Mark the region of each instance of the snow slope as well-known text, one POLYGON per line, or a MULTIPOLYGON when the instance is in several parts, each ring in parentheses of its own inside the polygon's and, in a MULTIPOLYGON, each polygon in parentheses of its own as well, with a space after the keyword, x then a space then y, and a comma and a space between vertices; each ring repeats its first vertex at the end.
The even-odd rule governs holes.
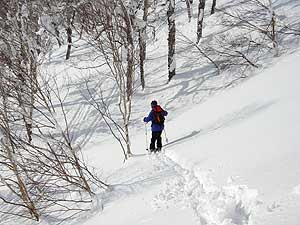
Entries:
MULTIPOLYGON (((60 83, 68 84, 68 95, 65 100, 65 105, 68 115, 74 115, 71 125, 73 141, 82 145, 86 161, 93 166, 111 187, 106 193, 99 192, 95 198, 91 211, 80 215, 75 219, 66 220, 61 224, 102 225, 197 225, 300 225, 300 142, 298 136, 300 132, 300 81, 298 65, 300 60, 299 41, 293 41, 294 53, 274 59, 269 65, 237 86, 225 90, 217 88, 227 83, 226 77, 215 77, 209 66, 200 64, 191 48, 178 45, 177 74, 171 83, 167 84, 166 29, 165 23, 158 31, 156 40, 148 44, 146 69, 146 88, 144 92, 137 90, 133 100, 133 114, 130 134, 134 156, 124 163, 119 144, 112 138, 96 110, 86 100, 85 80, 95 81, 99 72, 79 68, 91 65, 92 50, 80 41, 75 43, 71 58, 66 64, 64 60, 65 47, 54 51, 45 66, 49 74, 57 74, 60 83), (165 144, 163 153, 147 156, 144 124, 141 119, 149 113, 150 103, 154 98, 169 112, 166 124, 166 131, 169 142, 165 144)), ((281 0, 277 2, 279 13, 292 15, 299 18, 300 6, 297 1, 281 0)), ((177 29, 182 32, 191 32, 191 26, 186 26, 187 22, 183 1, 177 15, 177 29)), ((104 92, 111 96, 115 94, 108 84, 104 92)), ((213 26, 215 20, 207 18, 205 26, 213 26)), ((49 220, 45 219, 38 224, 54 224, 49 220)), ((147 130, 149 143, 150 133, 148 125, 147 130)), ((192 21, 195 25, 196 10, 192 21)), ((209 30, 212 35, 214 30, 209 30)), ((228 2, 224 0, 220 4, 228 2)))
POLYGON ((299 150, 300 144, 298 135, 300 130, 300 121, 299 114, 300 106, 299 97, 300 91, 298 67, 300 59, 300 54, 296 53, 277 62, 275 66, 257 75, 247 82, 210 100, 198 107, 192 109, 177 119, 178 123, 168 125, 168 130, 172 131, 177 126, 191 129, 178 137, 176 133, 170 132, 177 139, 188 137, 167 147, 167 155, 185 168, 195 172, 196 176, 201 180, 209 178, 219 187, 237 186, 243 184, 259 193, 257 200, 262 204, 251 213, 251 217, 256 224, 300 224, 300 204, 299 200, 300 168, 299 164, 300 154, 299 150), (184 118, 195 118, 188 121, 184 118))
MULTIPOLYGON (((112 172, 107 181, 113 185, 111 190, 104 195, 99 195, 102 210, 97 211, 90 219, 83 218, 83 223, 77 221, 73 224, 95 225, 99 223, 109 225, 124 225, 195 224, 240 225, 244 224, 255 225, 300 225, 300 167, 299 163, 300 155, 299 149, 300 143, 298 136, 300 129, 300 108, 299 99, 300 81, 298 70, 300 55, 299 51, 291 55, 278 59, 274 66, 264 71, 258 73, 252 78, 238 86, 214 96, 202 104, 196 105, 167 123, 166 129, 169 141, 164 147, 165 153, 149 156, 145 154, 145 138, 142 134, 134 133, 133 138, 133 147, 135 155, 120 168, 112 172)), ((107 143, 109 149, 114 149, 113 145, 107 143)))
MULTIPOLYGON (((132 129, 131 134, 134 157, 124 164, 120 149, 113 139, 97 137, 90 138, 85 147, 88 161, 97 168, 101 168, 103 177, 112 185, 112 190, 104 195, 99 194, 100 206, 96 207, 90 216, 84 215, 82 219, 73 224, 94 225, 98 224, 113 225, 180 225, 184 224, 235 225, 300 225, 300 155, 299 150, 300 116, 300 81, 298 70, 300 55, 299 51, 274 60, 273 65, 265 70, 257 71, 254 77, 233 88, 221 91, 201 104, 202 97, 206 95, 202 89, 218 86, 222 81, 215 79, 200 86, 202 77, 197 74, 209 75, 211 71, 198 67, 198 62, 185 57, 187 49, 181 53, 177 63, 180 71, 169 85, 162 84, 167 77, 165 68, 166 62, 165 52, 166 46, 166 38, 159 38, 149 50, 146 67, 148 72, 146 79, 147 87, 144 93, 138 92, 134 97, 132 129), (169 112, 166 128, 169 143, 164 146, 165 153, 155 156, 145 156, 145 132, 141 118, 148 113, 150 101, 156 98, 169 112)), ((179 28, 187 29, 183 21, 179 28)), ((150 131, 148 125, 148 142, 150 137, 150 131)), ((96 128, 95 123, 90 123, 96 128)))

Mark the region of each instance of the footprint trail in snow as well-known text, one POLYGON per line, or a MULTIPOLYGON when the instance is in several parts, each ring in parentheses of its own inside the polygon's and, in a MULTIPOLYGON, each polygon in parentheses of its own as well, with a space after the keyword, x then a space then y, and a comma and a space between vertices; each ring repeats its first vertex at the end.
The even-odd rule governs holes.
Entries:
POLYGON ((175 175, 173 179, 163 182, 162 188, 153 201, 156 208, 167 207, 174 205, 178 205, 178 207, 187 207, 192 208, 198 224, 231 225, 248 225, 253 224, 252 219, 253 211, 258 204, 257 198, 258 194, 256 190, 250 189, 244 185, 231 185, 219 187, 213 182, 208 173, 204 172, 185 169, 164 154, 163 153, 155 156, 151 160, 157 160, 162 167, 169 168, 173 168, 175 175))

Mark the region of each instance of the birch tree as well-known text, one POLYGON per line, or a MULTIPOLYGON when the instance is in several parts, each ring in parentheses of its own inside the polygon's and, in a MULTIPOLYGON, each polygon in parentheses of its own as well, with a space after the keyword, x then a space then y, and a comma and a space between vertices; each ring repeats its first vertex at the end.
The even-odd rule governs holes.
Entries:
POLYGON ((273 43, 273 47, 275 52, 275 56, 278 56, 279 52, 278 48, 278 44, 276 28, 277 24, 276 26, 276 16, 273 6, 272 0, 268 0, 269 4, 269 9, 271 17, 271 23, 270 21, 271 29, 271 39, 273 43))
POLYGON ((192 10, 191 6, 193 2, 192 0, 185 0, 186 2, 187 10, 188 18, 189 22, 191 22, 192 14, 192 10))
POLYGON ((66 26, 67 40, 67 44, 66 59, 67 61, 70 57, 72 45, 72 27, 75 14, 75 12, 70 5, 67 5, 66 12, 66 22, 67 28, 66 26))
POLYGON ((55 89, 55 82, 50 84, 39 69, 43 58, 47 51, 48 37, 41 32, 39 23, 42 9, 37 1, 12 1, 5 1, 6 13, 1 13, 0 22, 0 138, 0 204, 6 206, 1 209, 1 220, 5 216, 18 216, 39 221, 43 215, 58 219, 63 219, 77 213, 87 210, 87 205, 91 204, 91 200, 95 184, 102 189, 108 186, 100 181, 88 168, 81 157, 80 146, 74 147, 71 137, 69 122, 59 88, 55 89), (61 107, 53 107, 56 103, 61 107), (59 119, 62 115, 63 122, 59 119))
POLYGON ((235 75, 236 80, 246 77, 245 73, 253 68, 259 68, 261 59, 262 60, 270 54, 275 52, 275 56, 279 54, 279 40, 284 40, 290 35, 298 35, 297 32, 291 32, 291 24, 289 24, 289 20, 279 16, 275 12, 273 2, 268 0, 253 0, 245 1, 241 0, 231 7, 226 7, 218 9, 218 16, 220 25, 228 29, 224 32, 215 34, 210 41, 201 43, 201 47, 193 45, 199 50, 200 54, 210 60, 220 72, 226 70, 235 75))
POLYGON ((140 25, 139 32, 138 30, 139 42, 139 50, 140 68, 140 76, 142 88, 143 91, 145 87, 145 72, 144 67, 146 56, 146 39, 147 33, 146 35, 147 21, 149 5, 149 0, 144 0, 143 5, 143 15, 142 22, 140 25))
POLYGON ((169 81, 174 77, 176 73, 175 70, 176 72, 175 45, 175 35, 176 31, 175 24, 175 0, 168 0, 167 19, 168 17, 168 79, 169 81))
POLYGON ((21 1, 12 1, 14 0, 6 2, 11 6, 7 8, 6 16, 3 19, 5 20, 3 29, 0 32, 0 40, 2 43, 2 52, 10 62, 6 65, 16 78, 16 84, 15 84, 19 94, 17 99, 21 110, 23 110, 23 121, 26 128, 28 141, 32 141, 32 118, 33 110, 32 106, 35 98, 37 78, 37 70, 43 47, 41 45, 47 45, 47 39, 42 40, 38 32, 39 28, 38 22, 39 16, 37 10, 37 6, 34 2, 25 0, 21 1), (30 104, 24 104, 28 99, 30 99, 30 104))
POLYGON ((0 200, 11 205, 16 204, 25 209, 28 214, 33 218, 38 221, 40 217, 35 204, 30 196, 28 186, 26 185, 26 181, 23 175, 20 170, 17 160, 15 145, 12 134, 11 125, 9 122, 11 119, 9 111, 10 109, 8 97, 11 90, 7 89, 5 83, 8 81, 4 79, 4 74, 5 73, 1 72, 0 77, 0 135, 1 139, 0 146, 0 166, 1 170, 0 181, 0 187, 4 186, 9 188, 14 193, 16 198, 18 198, 17 203, 13 203, 7 198, 1 195, 0 196, 0 200))
POLYGON ((109 105, 107 105, 103 102, 93 101, 92 103, 104 118, 107 118, 106 122, 110 129, 110 130, 121 146, 126 160, 132 154, 131 152, 129 130, 131 112, 131 108, 135 70, 134 69, 135 61, 134 57, 135 51, 133 33, 133 28, 129 12, 122 0, 114 2, 107 0, 102 0, 100 1, 93 1, 83 6, 79 11, 82 25, 86 33, 91 39, 106 65, 117 88, 118 98, 118 109, 122 118, 122 123, 118 122, 116 118, 113 118, 109 112, 109 105))
POLYGON ((224 15, 224 24, 227 26, 235 26, 240 28, 241 32, 248 29, 248 32, 255 33, 257 34, 254 41, 253 39, 252 41, 258 44, 263 48, 270 48, 271 45, 277 56, 278 52, 278 34, 277 30, 278 24, 278 19, 274 10, 272 1, 270 0, 262 1, 264 0, 253 0, 245 2, 242 1, 239 5, 240 9, 237 11, 233 11, 233 9, 223 10, 222 12, 224 15), (268 42, 271 44, 270 46, 268 42))
POLYGON ((216 3, 217 0, 213 0, 212 2, 211 11, 211 15, 215 13, 216 3))
MULTIPOLYGON (((14 88, 13 76, 6 70, 1 74, 0 93, 0 167, 2 172, 0 176, 0 200, 7 206, 1 210, 0 214, 9 215, 13 209, 13 215, 35 220, 39 221, 41 216, 52 216, 52 218, 63 219, 70 216, 75 212, 79 213, 86 210, 91 203, 91 199, 95 187, 105 188, 108 186, 93 175, 80 157, 80 149, 74 146, 71 139, 71 131, 69 125, 68 118, 65 112, 63 101, 58 90, 47 85, 42 88, 38 88, 36 95, 37 97, 35 106, 37 118, 33 117, 33 125, 34 139, 30 142, 24 138, 24 126, 18 121, 22 116, 23 111, 18 109, 18 90, 14 88), (60 104, 60 108, 54 107, 46 96, 48 92, 56 97, 55 103, 60 104), (58 115, 62 115, 64 120, 64 124, 58 120, 58 115)), ((29 99, 26 104, 30 103, 29 99)))
POLYGON ((197 25, 197 39, 196 43, 199 43, 200 39, 202 38, 203 28, 204 13, 205 5, 205 1, 207 0, 199 0, 198 6, 198 10, 197 25))

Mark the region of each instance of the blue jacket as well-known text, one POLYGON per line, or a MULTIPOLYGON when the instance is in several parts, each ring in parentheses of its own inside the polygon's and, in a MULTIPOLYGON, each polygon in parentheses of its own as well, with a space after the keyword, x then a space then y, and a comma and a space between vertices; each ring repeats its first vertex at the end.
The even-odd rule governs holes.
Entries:
MULTIPOLYGON (((150 121, 152 122, 151 127, 152 132, 158 132, 163 130, 164 129, 164 125, 163 124, 161 125, 154 123, 153 124, 154 116, 154 112, 155 111, 151 110, 147 118, 146 116, 143 120, 145 122, 150 122, 150 121)), ((167 111, 163 111, 163 115, 166 116, 168 115, 168 112, 167 111)))

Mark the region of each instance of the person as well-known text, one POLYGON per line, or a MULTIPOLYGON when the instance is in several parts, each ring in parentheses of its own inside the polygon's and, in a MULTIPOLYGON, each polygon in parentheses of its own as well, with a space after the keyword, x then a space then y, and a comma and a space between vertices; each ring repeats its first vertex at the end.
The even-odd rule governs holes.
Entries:
POLYGON ((152 152, 161 151, 162 147, 162 140, 161 135, 164 128, 164 122, 165 118, 164 117, 168 115, 168 112, 162 109, 160 105, 158 105, 156 100, 153 100, 151 103, 151 110, 148 116, 146 117, 144 117, 143 121, 147 123, 151 121, 152 122, 151 126, 152 134, 150 146, 150 151, 152 152), (157 144, 157 148, 155 148, 155 144, 157 144))

